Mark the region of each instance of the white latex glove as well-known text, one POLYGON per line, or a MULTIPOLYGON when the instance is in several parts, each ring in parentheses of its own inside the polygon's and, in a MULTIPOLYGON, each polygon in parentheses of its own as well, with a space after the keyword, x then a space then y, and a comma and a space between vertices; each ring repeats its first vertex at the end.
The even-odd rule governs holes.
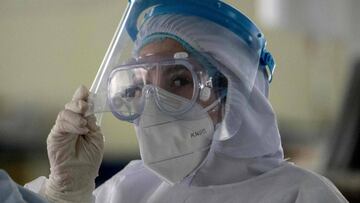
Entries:
POLYGON ((49 179, 46 184, 44 194, 50 202, 91 202, 93 199, 92 192, 95 188, 95 178, 97 177, 99 168, 102 160, 104 140, 100 128, 96 124, 96 119, 94 115, 86 117, 83 116, 88 107, 87 99, 89 95, 88 89, 84 86, 80 86, 75 93, 71 102, 67 103, 64 110, 59 113, 56 122, 47 139, 47 143, 48 157, 51 165, 49 179))

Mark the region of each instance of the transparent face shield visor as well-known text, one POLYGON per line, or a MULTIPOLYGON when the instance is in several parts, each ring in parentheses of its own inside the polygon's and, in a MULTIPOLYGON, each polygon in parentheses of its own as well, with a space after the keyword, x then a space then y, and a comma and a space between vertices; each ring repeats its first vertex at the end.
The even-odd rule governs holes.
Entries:
MULTIPOLYGON (((146 1, 134 0, 129 1, 129 2, 102 63, 91 87, 89 99, 90 107, 86 115, 95 114, 97 118, 98 125, 101 125, 101 117, 104 112, 112 112, 118 119, 131 121, 137 118, 143 112, 145 95, 148 91, 154 93, 156 103, 162 112, 166 112, 170 115, 178 115, 190 109, 193 104, 200 103, 201 87, 206 85, 206 80, 202 79, 198 74, 196 68, 188 59, 178 59, 174 58, 175 50, 167 60, 149 60, 144 63, 141 60, 136 63, 129 63, 129 59, 139 57, 139 51, 145 52, 147 51, 137 49, 139 41, 143 39, 141 35, 141 29, 150 29, 148 23, 162 14, 173 13, 188 16, 195 16, 209 20, 226 27, 232 27, 228 23, 238 23, 240 19, 228 19, 232 16, 236 16, 238 11, 222 1, 212 0, 208 2, 201 0, 150 0, 146 1), (187 73, 191 79, 191 85, 187 85, 188 91, 183 90, 178 92, 173 89, 167 89, 165 83, 171 80, 165 78, 163 73, 169 70, 175 70, 181 64, 183 72, 187 73), (182 101, 177 104, 169 104, 163 94, 168 94, 182 101), (229 18, 225 16, 214 20, 212 16, 224 16, 222 15, 214 15, 214 12, 223 12, 226 11, 229 18), (172 9, 178 7, 180 3, 183 9, 172 9), (201 7, 203 12, 198 12, 201 7)), ((227 59, 214 59, 217 63, 222 65, 217 67, 226 78, 236 77, 241 82, 242 96, 242 103, 245 104, 251 94, 258 69, 262 47, 261 42, 263 36, 255 34, 258 30, 252 30, 248 31, 245 27, 250 22, 246 21, 244 25, 232 26, 240 30, 241 47, 242 51, 237 55, 238 64, 229 64, 227 59), (235 70, 226 68, 230 66, 238 66, 235 70)), ((153 54, 154 50, 149 50, 143 55, 153 54)), ((227 97, 233 96, 229 91, 227 97)), ((155 52, 162 49, 158 47, 155 52)), ((164 45, 164 49, 169 49, 164 45)))

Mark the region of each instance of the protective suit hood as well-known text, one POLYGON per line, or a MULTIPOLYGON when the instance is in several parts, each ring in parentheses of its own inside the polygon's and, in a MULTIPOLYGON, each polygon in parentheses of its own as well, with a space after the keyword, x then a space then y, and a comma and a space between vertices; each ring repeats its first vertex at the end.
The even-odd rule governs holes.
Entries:
POLYGON ((150 36, 157 36, 161 38, 175 35, 180 42, 183 40, 199 52, 206 52, 222 65, 219 69, 226 77, 228 81, 228 86, 224 121, 216 128, 213 141, 208 155, 201 166, 196 173, 206 175, 213 173, 214 165, 220 165, 225 168, 238 167, 242 176, 240 180, 250 176, 248 167, 255 167, 264 172, 279 165, 283 159, 283 152, 275 114, 268 100, 268 95, 269 83, 263 71, 259 69, 256 75, 253 87, 250 92, 244 87, 241 81, 242 77, 240 70, 242 62, 245 58, 239 57, 239 50, 247 50, 244 46, 242 39, 232 32, 219 25, 201 18, 192 16, 172 15, 167 14, 165 15, 155 16, 149 19, 142 25, 137 37, 135 44, 135 51, 143 46, 144 40, 150 36), (226 137, 229 139, 215 139, 219 137, 226 137))

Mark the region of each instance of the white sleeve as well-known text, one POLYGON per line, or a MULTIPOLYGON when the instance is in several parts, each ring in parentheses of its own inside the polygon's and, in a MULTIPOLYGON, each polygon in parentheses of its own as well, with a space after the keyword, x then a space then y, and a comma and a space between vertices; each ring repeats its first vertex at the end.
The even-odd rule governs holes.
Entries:
MULTIPOLYGON (((38 194, 44 198, 46 198, 45 192, 46 188, 46 184, 48 180, 46 177, 42 176, 40 177, 39 177, 30 182, 25 184, 24 187, 29 190, 38 194)), ((95 198, 93 194, 90 201, 92 202, 95 202, 95 198)))
POLYGON ((42 176, 40 177, 39 177, 30 182, 25 184, 24 187, 36 193, 40 194, 44 194, 46 182, 48 179, 46 177, 42 176))
MULTIPOLYGON (((138 167, 141 165, 141 161, 136 160, 130 162, 123 170, 119 172, 103 184, 93 191, 93 202, 97 202, 101 203, 106 202, 118 202, 124 198, 121 191, 124 186, 123 181, 129 173, 136 172, 142 169, 142 167, 138 167)), ((24 187, 32 191, 41 195, 41 196, 45 196, 46 184, 48 180, 46 177, 42 176, 24 185, 24 187)))

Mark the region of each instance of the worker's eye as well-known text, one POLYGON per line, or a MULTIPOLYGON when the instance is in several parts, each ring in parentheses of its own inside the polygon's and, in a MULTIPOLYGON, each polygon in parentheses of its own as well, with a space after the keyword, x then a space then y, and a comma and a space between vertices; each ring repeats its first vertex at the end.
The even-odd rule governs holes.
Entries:
POLYGON ((192 85, 192 78, 189 78, 185 75, 177 75, 170 79, 169 84, 170 87, 173 88, 180 88, 184 87, 188 85, 192 85))
POLYGON ((142 87, 141 85, 134 85, 132 86, 127 88, 122 91, 121 97, 126 98, 137 97, 141 95, 142 87))

